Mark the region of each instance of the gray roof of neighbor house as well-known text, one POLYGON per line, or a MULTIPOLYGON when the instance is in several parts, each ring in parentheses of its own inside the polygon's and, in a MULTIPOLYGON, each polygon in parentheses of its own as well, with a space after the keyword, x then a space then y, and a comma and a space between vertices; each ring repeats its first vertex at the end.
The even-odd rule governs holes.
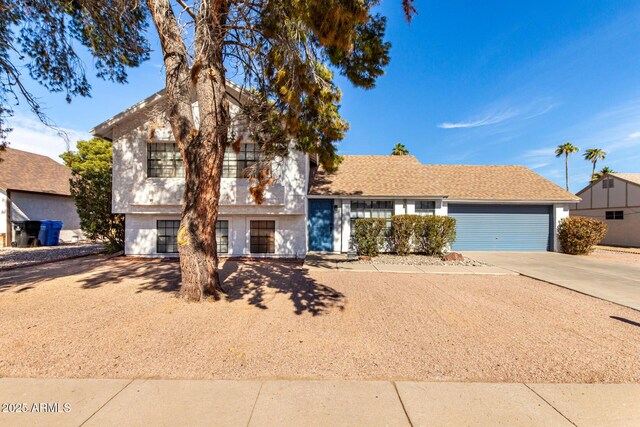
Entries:
POLYGON ((7 147, 4 151, 0 151, 0 188, 4 190, 13 190, 70 196, 69 180, 71 176, 71 171, 65 166, 56 162, 52 159, 48 157, 7 147))
POLYGON ((503 165, 480 166, 474 165, 423 165, 414 156, 352 156, 346 155, 335 174, 328 174, 320 167, 312 179, 309 195, 343 196, 398 197, 444 197, 455 200, 533 201, 552 201, 575 202, 581 199, 548 180, 523 166, 503 165))

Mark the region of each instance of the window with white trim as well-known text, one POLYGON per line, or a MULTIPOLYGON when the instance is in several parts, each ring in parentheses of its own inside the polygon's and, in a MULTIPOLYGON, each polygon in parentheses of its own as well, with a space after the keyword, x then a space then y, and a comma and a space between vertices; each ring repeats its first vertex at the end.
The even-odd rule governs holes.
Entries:
POLYGON ((386 227, 387 231, 391 229, 391 218, 394 212, 394 205, 393 201, 382 201, 360 200, 352 200, 351 205, 350 219, 351 227, 351 234, 353 235, 355 231, 355 220, 361 218, 382 218, 386 219, 386 227))
POLYGON ((250 222, 250 253, 266 254, 275 253, 275 221, 265 220, 255 220, 250 222))
POLYGON ((222 178, 245 178, 246 174, 245 170, 257 162, 260 156, 260 150, 258 144, 252 143, 242 143, 240 146, 240 151, 236 154, 231 148, 227 149, 224 156, 222 178))
MULTIPOLYGON (((178 253, 177 236, 180 225, 180 220, 157 220, 157 253, 178 253)), ((216 223, 216 244, 218 253, 228 253, 228 243, 229 229, 227 220, 218 220, 216 223)))
POLYGON ((435 215, 435 201, 416 201, 415 204, 415 213, 419 215, 435 215))
POLYGON ((147 176, 161 178, 174 178, 179 177, 183 178, 185 175, 183 159, 176 143, 157 142, 147 144, 147 176))
MULTIPOLYGON (((162 142, 154 142, 147 144, 147 177, 154 178, 185 178, 185 172, 183 159, 179 149, 176 143, 162 142)), ((240 150, 237 154, 230 148, 226 150, 223 162, 222 178, 244 178, 246 169, 257 162, 260 156, 260 150, 258 145, 253 143, 241 143, 240 150)))

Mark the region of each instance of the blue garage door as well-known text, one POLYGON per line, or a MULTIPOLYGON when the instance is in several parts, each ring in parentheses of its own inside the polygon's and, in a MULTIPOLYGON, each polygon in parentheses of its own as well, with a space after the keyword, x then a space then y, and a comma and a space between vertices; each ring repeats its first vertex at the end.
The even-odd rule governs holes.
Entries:
POLYGON ((456 219, 457 238, 453 246, 454 250, 522 251, 545 251, 550 250, 552 225, 551 206, 545 205, 484 205, 462 204, 448 204, 448 214, 456 219))

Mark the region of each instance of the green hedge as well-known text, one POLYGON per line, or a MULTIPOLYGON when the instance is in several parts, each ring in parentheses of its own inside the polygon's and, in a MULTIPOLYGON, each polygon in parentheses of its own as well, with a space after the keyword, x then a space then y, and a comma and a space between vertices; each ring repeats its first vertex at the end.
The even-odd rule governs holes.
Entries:
POLYGON ((355 220, 353 242, 358 255, 369 256, 375 257, 379 254, 380 248, 384 243, 385 237, 383 231, 386 225, 386 220, 381 218, 361 218, 355 220))
POLYGON ((424 253, 428 255, 435 255, 442 254, 446 248, 454 242, 456 237, 456 222, 455 218, 443 216, 400 215, 392 216, 391 243, 391 249, 400 255, 406 255, 410 253, 424 253))
POLYGON ((428 255, 439 255, 443 253, 447 247, 451 245, 456 240, 456 218, 445 216, 423 216, 421 221, 418 221, 415 233, 417 240, 417 244, 418 252, 422 252, 428 255))
POLYGON ((587 254, 593 250, 593 246, 601 242, 606 235, 607 229, 605 223, 596 219, 581 217, 570 217, 562 220, 558 228, 558 236, 561 248, 564 253, 576 255, 587 254))
POLYGON ((399 255, 405 256, 412 252, 416 252, 416 244, 418 240, 416 236, 416 229, 424 217, 419 215, 397 215, 392 217, 391 239, 390 243, 391 249, 399 255))

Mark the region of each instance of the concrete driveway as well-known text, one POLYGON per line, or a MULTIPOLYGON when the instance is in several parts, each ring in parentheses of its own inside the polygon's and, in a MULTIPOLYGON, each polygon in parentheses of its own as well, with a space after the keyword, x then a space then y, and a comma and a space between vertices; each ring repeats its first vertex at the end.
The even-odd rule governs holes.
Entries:
POLYGON ((482 262, 516 272, 536 279, 541 280, 632 308, 640 311, 640 265, 627 265, 600 260, 591 259, 584 256, 575 256, 550 252, 466 252, 465 255, 482 262))

